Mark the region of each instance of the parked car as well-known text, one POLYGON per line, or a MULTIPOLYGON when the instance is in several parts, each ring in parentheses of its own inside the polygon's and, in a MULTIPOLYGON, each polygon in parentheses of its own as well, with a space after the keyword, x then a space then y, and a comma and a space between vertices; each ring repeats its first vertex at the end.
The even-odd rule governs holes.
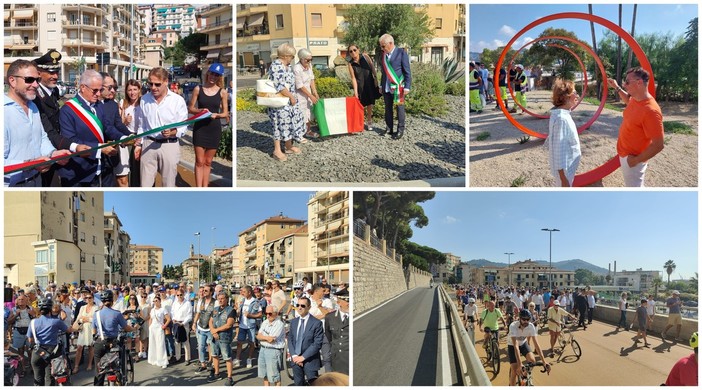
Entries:
POLYGON ((57 81, 57 86, 59 90, 59 95, 62 97, 67 94, 75 94, 75 89, 74 85, 65 82, 61 80, 57 81))

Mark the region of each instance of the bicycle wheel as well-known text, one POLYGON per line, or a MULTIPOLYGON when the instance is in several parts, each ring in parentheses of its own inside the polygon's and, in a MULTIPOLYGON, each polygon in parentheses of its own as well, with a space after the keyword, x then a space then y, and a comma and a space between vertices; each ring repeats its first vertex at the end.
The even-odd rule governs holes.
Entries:
POLYGON ((284 349, 282 354, 284 362, 284 365, 286 373, 289 378, 290 379, 294 379, 293 375, 292 364, 292 360, 287 360, 288 342, 286 338, 284 349))
POLYGON ((134 367, 134 363, 131 354, 127 353, 127 359, 128 363, 126 369, 126 376, 124 385, 126 386, 130 386, 134 384, 134 378, 135 374, 134 367))
POLYGON ((492 347, 492 365, 493 371, 496 375, 499 373, 500 367, 500 363, 499 346, 497 342, 493 340, 492 347))
POLYGON ((579 343, 576 340, 572 339, 571 341, 571 345, 573 349, 575 354, 578 358, 581 357, 582 353, 579 343))

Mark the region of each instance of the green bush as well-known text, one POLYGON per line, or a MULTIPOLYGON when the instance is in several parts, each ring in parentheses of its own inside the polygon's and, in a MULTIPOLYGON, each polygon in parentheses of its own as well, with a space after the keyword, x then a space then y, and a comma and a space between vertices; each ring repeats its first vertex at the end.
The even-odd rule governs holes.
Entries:
POLYGON ((465 78, 462 78, 458 80, 458 81, 446 84, 446 94, 456 96, 465 96, 465 78))
POLYGON ((336 78, 332 77, 322 77, 315 80, 316 89, 321 99, 328 98, 335 98, 351 96, 352 92, 348 85, 342 81, 336 78))
POLYGON ((267 112, 267 107, 263 106, 259 106, 256 102, 256 93, 255 89, 251 88, 248 88, 237 91, 236 108, 237 111, 249 111, 263 113, 267 112))
POLYGON ((232 159, 233 148, 232 145, 232 133, 231 126, 227 125, 222 130, 222 134, 218 148, 216 154, 218 157, 226 159, 231 161, 232 159))
POLYGON ((407 112, 411 114, 425 114, 436 118, 446 112, 447 107, 447 103, 444 97, 446 90, 446 86, 443 75, 440 69, 434 65, 430 64, 414 63, 412 66, 412 80, 411 91, 406 103, 407 112))

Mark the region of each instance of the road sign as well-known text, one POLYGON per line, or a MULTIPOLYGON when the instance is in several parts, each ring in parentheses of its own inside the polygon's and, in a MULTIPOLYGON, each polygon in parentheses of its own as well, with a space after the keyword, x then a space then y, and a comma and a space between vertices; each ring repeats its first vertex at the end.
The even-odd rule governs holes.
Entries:
POLYGON ((161 278, 161 274, 159 273, 157 273, 156 276, 157 279, 160 279, 161 278))

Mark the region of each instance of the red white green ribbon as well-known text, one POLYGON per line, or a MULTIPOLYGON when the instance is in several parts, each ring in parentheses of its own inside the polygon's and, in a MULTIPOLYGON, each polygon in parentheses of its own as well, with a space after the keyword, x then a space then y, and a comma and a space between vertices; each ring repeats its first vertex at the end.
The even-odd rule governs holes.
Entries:
POLYGON ((34 160, 16 164, 4 166, 4 175, 31 169, 35 169, 52 164, 56 162, 68 159, 86 154, 96 150, 129 142, 133 140, 154 134, 172 128, 186 126, 192 123, 211 117, 212 113, 204 110, 199 113, 183 121, 166 125, 138 134, 134 134, 119 140, 112 141, 84 151, 76 152, 70 154, 52 158, 48 160, 34 160))
POLYGON ((84 108, 84 107, 79 101, 77 97, 75 97, 67 101, 66 104, 78 117, 89 129, 100 143, 104 143, 104 131, 103 126, 101 122, 93 112, 84 108))
POLYGON ((404 81, 404 76, 398 76, 394 70, 390 62, 389 56, 385 55, 384 57, 383 66, 384 71, 390 83, 391 91, 394 96, 394 103, 404 103, 404 88, 402 84, 404 81))

